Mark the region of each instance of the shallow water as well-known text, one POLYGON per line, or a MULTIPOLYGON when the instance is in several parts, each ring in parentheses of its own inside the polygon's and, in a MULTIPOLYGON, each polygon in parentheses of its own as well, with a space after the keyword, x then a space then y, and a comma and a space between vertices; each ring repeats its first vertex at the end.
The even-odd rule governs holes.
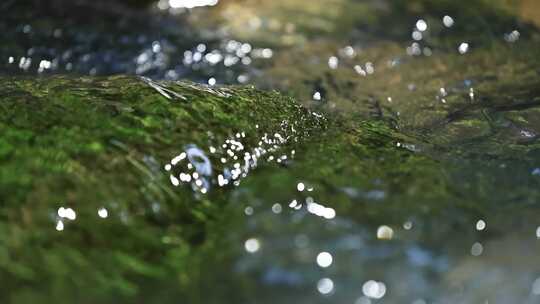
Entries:
POLYGON ((4 203, 0 215, 0 300, 10 303, 355 303, 540 303, 540 123, 540 58, 539 5, 534 1, 355 1, 351 0, 301 1, 161 1, 144 6, 84 1, 69 3, 57 0, 49 4, 8 1, 0 5, 4 43, 0 48, 1 149, 0 197, 4 203), (101 77, 117 74, 139 75, 144 77, 101 77), (198 3, 202 6, 187 9, 181 6, 198 3), (250 86, 282 93, 256 91, 250 86))

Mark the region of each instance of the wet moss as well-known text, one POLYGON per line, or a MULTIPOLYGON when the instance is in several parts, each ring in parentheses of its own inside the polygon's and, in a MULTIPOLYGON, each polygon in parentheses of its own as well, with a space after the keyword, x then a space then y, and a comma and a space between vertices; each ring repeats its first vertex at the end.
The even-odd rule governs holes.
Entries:
MULTIPOLYGON (((69 301, 85 290, 89 302, 111 299, 142 299, 141 289, 160 281, 160 292, 174 292, 178 287, 187 292, 193 284, 197 284, 198 267, 205 267, 204 252, 214 255, 221 243, 219 223, 225 219, 221 212, 227 196, 219 190, 213 196, 195 199, 190 188, 173 188, 163 167, 189 143, 204 147, 221 142, 239 132, 257 134, 274 130, 284 121, 301 121, 312 115, 290 99, 273 92, 263 92, 248 88, 214 89, 189 83, 152 84, 176 93, 178 97, 168 99, 142 80, 130 77, 92 78, 53 77, 38 79, 4 78, 1 87, 1 162, 0 190, 2 194, 1 233, 3 255, 0 262, 2 277, 11 279, 1 286, 6 299, 18 304, 37 299, 69 301), (65 233, 55 231, 57 208, 68 205, 77 211, 76 222, 65 221, 65 233), (112 215, 106 220, 98 217, 97 210, 105 206, 112 215)), ((319 122, 307 120, 301 128, 320 127, 319 122)), ((245 145, 256 145, 255 137, 247 137, 245 145)))

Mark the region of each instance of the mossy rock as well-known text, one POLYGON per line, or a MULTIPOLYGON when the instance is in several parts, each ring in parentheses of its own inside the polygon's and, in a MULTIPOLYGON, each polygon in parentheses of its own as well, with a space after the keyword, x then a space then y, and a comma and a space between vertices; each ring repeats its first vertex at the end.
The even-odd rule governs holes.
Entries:
POLYGON ((179 288, 187 295, 191 284, 197 284, 197 265, 204 267, 204 252, 215 251, 222 238, 219 227, 220 221, 236 218, 222 213, 227 201, 226 190, 218 187, 207 195, 194 194, 190 187, 173 187, 164 166, 188 147, 196 146, 209 155, 215 172, 222 166, 217 155, 224 149, 218 145, 230 138, 241 141, 247 150, 258 146, 259 137, 281 131, 285 137, 284 124, 288 123, 294 128, 294 141, 280 144, 278 151, 303 140, 307 133, 323 127, 324 121, 286 97, 274 92, 261 92, 248 87, 228 88, 215 88, 188 83, 157 83, 147 79, 120 76, 108 78, 84 78, 50 77, 37 79, 3 78, 0 87, 1 104, 0 175, 0 190, 3 204, 0 227, 1 240, 0 271, 5 280, 2 289, 3 299, 17 303, 48 300, 69 301, 82 292, 89 303, 122 299, 142 299, 156 295, 147 290, 159 282, 168 286, 156 288, 165 294, 179 288), (58 208, 72 208, 76 213, 76 221, 63 218, 58 208), (97 214, 102 207, 107 210, 107 220, 97 214), (218 152, 214 156, 207 150, 213 144, 218 152))

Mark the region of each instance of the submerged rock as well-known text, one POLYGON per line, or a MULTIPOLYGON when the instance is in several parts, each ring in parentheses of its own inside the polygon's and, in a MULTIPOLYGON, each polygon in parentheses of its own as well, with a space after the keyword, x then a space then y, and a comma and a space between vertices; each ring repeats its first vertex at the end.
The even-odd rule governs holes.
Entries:
MULTIPOLYGON (((0 133, 0 192, 2 196, 1 246, 0 275, 7 279, 1 288, 4 299, 14 303, 24 303, 33 299, 40 301, 69 301, 84 288, 89 301, 124 298, 143 298, 152 296, 144 282, 161 285, 160 290, 170 292, 179 287, 188 295, 190 284, 197 284, 192 274, 197 272, 196 267, 210 267, 200 255, 207 249, 192 253, 192 245, 204 244, 204 249, 219 245, 222 237, 216 235, 222 212, 227 196, 220 187, 236 187, 244 176, 225 176, 231 180, 230 185, 219 185, 214 172, 223 171, 228 165, 234 173, 236 156, 229 158, 226 144, 232 141, 243 146, 239 162, 243 163, 244 151, 254 151, 251 161, 260 156, 259 165, 265 165, 269 154, 286 154, 311 134, 324 127, 324 119, 298 105, 291 99, 272 92, 264 92, 245 87, 217 88, 182 82, 161 83, 130 77, 88 78, 48 77, 39 79, 3 78, 0 83, 0 133), (168 180, 173 168, 168 163, 183 150, 195 168, 189 179, 206 178, 205 183, 214 183, 216 189, 210 193, 193 192, 190 187, 177 187, 168 180), (279 131, 283 139, 270 144, 260 143, 261 137, 274 138, 279 131), (57 295, 53 290, 53 285, 63 292, 57 295), (30 291, 22 286, 32 286, 30 291)), ((239 215, 230 215, 231 221, 239 215)))

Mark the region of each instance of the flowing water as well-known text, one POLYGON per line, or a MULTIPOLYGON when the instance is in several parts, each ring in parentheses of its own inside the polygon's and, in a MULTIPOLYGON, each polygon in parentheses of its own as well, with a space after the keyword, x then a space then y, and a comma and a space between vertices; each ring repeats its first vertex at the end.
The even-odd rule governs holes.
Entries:
POLYGON ((0 303, 391 303, 540 303, 540 4, 534 0, 407 1, 361 0, 259 0, 61 1, 4 1, 0 5, 0 135, 0 303))

